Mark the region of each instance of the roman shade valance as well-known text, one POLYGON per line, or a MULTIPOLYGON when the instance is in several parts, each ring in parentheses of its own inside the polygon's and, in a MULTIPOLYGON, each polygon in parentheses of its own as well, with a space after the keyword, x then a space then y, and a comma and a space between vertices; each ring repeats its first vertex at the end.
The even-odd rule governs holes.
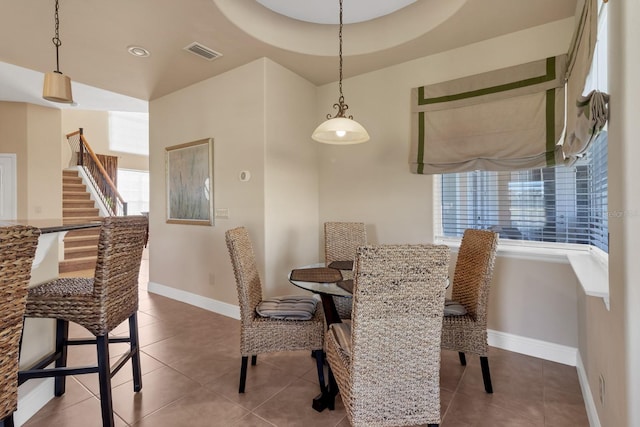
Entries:
POLYGON ((556 145, 564 130, 566 55, 562 55, 502 69, 436 84, 419 87, 412 90, 411 107, 412 136, 410 155, 410 171, 419 174, 435 174, 484 170, 515 170, 556 165, 556 155, 562 161, 562 153, 556 145))
POLYGON ((558 160, 558 164, 572 165, 586 153, 591 143, 603 128, 608 120, 609 114, 608 109, 609 95, 605 93, 594 90, 583 96, 586 81, 593 64, 594 51, 598 38, 598 12, 596 0, 579 0, 577 9, 582 11, 568 52, 566 80, 567 84, 567 117, 566 136, 561 148, 562 154, 562 161, 558 160))

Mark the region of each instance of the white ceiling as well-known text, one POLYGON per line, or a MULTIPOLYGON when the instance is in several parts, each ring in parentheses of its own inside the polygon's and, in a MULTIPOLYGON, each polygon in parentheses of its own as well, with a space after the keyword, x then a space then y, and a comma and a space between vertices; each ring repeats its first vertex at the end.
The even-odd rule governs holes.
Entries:
MULTIPOLYGON (((337 81, 337 26, 310 23, 282 16, 252 0, 60 0, 60 70, 73 80, 74 100, 79 104, 68 108, 146 111, 146 102, 263 57, 268 57, 317 85, 337 81), (182 49, 195 41, 223 54, 220 58, 208 62, 182 49), (126 52, 129 45, 143 46, 152 53, 148 58, 137 58, 126 52)), ((344 72, 345 78, 497 36, 573 16, 577 0, 422 0, 393 3, 382 0, 344 0, 345 16, 349 8, 361 9, 365 20, 369 11, 385 14, 384 5, 400 8, 391 14, 355 24, 344 25, 344 72)), ((55 69, 55 49, 52 43, 54 0, 0 0, 0 100, 28 102, 62 108, 67 105, 50 103, 41 99, 42 73, 55 69)), ((298 11, 311 10, 333 2, 327 0, 282 0, 278 3, 302 6, 298 11)))

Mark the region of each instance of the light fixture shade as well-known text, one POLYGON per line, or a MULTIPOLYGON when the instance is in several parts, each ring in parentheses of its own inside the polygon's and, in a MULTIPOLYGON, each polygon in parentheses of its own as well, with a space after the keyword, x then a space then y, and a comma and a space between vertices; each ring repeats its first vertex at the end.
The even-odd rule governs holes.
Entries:
POLYGON ((314 131, 311 138, 318 142, 330 144, 343 145, 356 144, 365 142, 370 139, 369 135, 363 126, 354 120, 342 117, 328 119, 318 126, 314 131))
POLYGON ((69 77, 58 72, 54 71, 45 74, 43 89, 43 98, 52 102, 67 103, 73 103, 71 85, 71 81, 69 77))

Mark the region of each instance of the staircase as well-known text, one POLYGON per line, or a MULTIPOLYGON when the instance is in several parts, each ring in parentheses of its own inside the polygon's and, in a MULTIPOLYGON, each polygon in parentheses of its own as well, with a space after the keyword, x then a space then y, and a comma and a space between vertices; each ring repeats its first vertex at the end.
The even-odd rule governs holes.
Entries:
MULTIPOLYGON (((63 209, 63 222, 67 224, 92 221, 101 221, 99 211, 82 181, 77 170, 63 170, 63 189, 62 193, 63 209)), ((76 230, 67 232, 64 238, 64 260, 59 262, 59 273, 65 273, 83 270, 94 269, 96 264, 98 239, 100 228, 92 228, 90 229, 76 230)))

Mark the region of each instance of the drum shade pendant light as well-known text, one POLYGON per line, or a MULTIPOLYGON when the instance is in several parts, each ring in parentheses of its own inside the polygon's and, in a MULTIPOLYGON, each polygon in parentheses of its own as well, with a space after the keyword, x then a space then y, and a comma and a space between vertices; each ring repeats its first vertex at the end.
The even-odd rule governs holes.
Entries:
POLYGON ((314 131, 311 138, 322 143, 341 145, 356 144, 365 142, 370 139, 369 135, 363 126, 354 120, 352 116, 346 116, 345 113, 349 107, 345 103, 342 88, 343 69, 342 48, 343 8, 343 1, 339 0, 340 9, 339 18, 339 96, 338 103, 334 104, 332 108, 339 109, 334 117, 327 113, 327 120, 318 126, 314 131))
POLYGON ((62 43, 59 37, 59 1, 55 0, 55 12, 54 16, 55 22, 55 35, 52 41, 56 50, 56 70, 45 74, 43 89, 43 98, 52 102, 67 103, 73 103, 71 87, 71 81, 69 77, 61 73, 59 69, 59 48, 62 43))

